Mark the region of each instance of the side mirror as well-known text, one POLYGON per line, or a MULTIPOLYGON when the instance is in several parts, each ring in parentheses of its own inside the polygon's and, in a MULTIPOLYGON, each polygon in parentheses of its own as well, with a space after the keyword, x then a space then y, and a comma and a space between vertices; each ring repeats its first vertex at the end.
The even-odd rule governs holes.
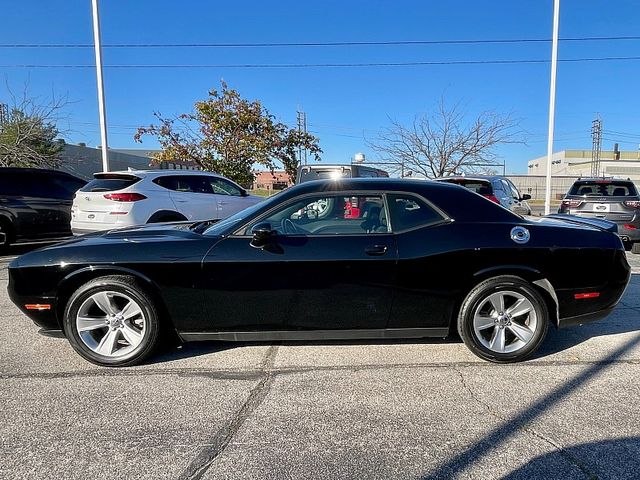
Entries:
POLYGON ((245 189, 241 189, 240 191, 240 195, 243 197, 247 196, 249 195, 247 191, 245 189))
POLYGON ((521 200, 526 201, 526 200, 530 200, 532 198, 530 194, 523 194, 521 198, 521 200))
POLYGON ((272 243, 278 231, 273 230, 270 223, 260 223, 254 226, 251 230, 252 235, 252 239, 250 245, 255 248, 261 248, 272 243))

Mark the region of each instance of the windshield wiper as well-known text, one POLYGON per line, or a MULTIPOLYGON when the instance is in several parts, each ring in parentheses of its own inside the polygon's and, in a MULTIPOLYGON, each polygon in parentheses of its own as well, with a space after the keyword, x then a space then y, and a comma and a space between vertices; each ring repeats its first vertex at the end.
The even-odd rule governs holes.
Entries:
POLYGON ((200 234, 204 232, 208 227, 220 221, 219 219, 211 219, 213 220, 200 221, 193 224, 189 226, 189 229, 194 232, 200 234))

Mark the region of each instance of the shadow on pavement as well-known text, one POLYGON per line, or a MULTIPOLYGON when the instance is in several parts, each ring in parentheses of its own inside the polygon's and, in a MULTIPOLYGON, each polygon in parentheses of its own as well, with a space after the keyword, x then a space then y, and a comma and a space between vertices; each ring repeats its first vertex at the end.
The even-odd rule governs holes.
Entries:
MULTIPOLYGON (((441 465, 433 472, 422 477, 424 479, 444 479, 455 478, 478 459, 489 454, 498 454, 502 445, 511 438, 529 427, 536 419, 562 401, 574 391, 582 387, 588 382, 605 371, 609 365, 618 360, 627 352, 640 344, 640 334, 627 342, 613 352, 574 377, 557 387, 534 404, 528 406, 519 413, 512 417, 507 419, 477 442, 464 451, 454 456, 441 465)), ((595 468, 588 459, 583 459, 578 462, 571 462, 583 471, 595 468)), ((527 477, 507 477, 511 478, 567 478, 562 475, 531 475, 527 477)), ((636 453, 627 453, 628 465, 635 465, 637 460, 636 453)), ((586 474, 585 478, 598 478, 586 474)), ((559 449, 558 454, 562 453, 565 449, 559 449)), ((611 475, 610 478, 620 478, 615 475, 611 475)), ((546 461, 551 462, 550 457, 546 461)), ((565 460, 569 460, 566 456, 565 460)), ((603 461, 607 461, 606 457, 603 461)))
POLYGON ((503 480, 521 480, 537 478, 573 478, 577 476, 589 479, 601 479, 605 478, 618 479, 638 479, 637 463, 637 455, 640 450, 640 437, 630 437, 613 439, 596 442, 581 444, 536 457, 523 466, 503 477, 503 480))

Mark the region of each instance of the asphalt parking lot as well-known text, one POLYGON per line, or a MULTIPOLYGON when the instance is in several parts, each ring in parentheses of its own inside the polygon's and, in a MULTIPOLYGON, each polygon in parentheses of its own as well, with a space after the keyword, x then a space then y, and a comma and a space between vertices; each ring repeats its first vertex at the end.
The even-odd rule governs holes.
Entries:
POLYGON ((622 302, 610 317, 597 323, 550 333, 539 355, 523 364, 497 366, 477 359, 457 340, 259 344, 210 343, 189 345, 155 358, 139 368, 107 369, 88 364, 73 352, 65 340, 39 336, 36 327, 13 306, 6 295, 8 257, 0 258, 0 459, 0 478, 147 478, 151 479, 378 478, 636 479, 640 446, 640 368, 640 255, 629 255, 635 273, 622 302))

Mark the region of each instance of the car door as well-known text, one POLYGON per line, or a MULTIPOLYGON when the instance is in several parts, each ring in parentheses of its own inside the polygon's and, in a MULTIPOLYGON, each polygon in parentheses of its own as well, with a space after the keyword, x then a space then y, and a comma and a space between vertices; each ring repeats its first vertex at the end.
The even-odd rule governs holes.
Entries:
POLYGON ((21 237, 32 239, 46 238, 59 235, 59 226, 63 220, 65 206, 61 204, 60 197, 64 196, 64 190, 52 180, 52 173, 27 171, 23 174, 17 175, 16 179, 20 186, 15 196, 15 211, 17 219, 18 232, 21 237))
POLYGON ((502 206, 512 211, 514 200, 513 195, 509 186, 505 180, 501 179, 496 179, 493 184, 495 194, 499 201, 502 206))
POLYGON ((239 187, 231 182, 219 177, 215 177, 211 176, 206 179, 210 184, 217 202, 217 218, 223 219, 236 213, 253 204, 250 197, 243 195, 243 190, 239 187))
POLYGON ((195 221, 216 219, 220 218, 218 214, 217 201, 210 184, 207 180, 208 176, 204 175, 176 175, 170 177, 171 181, 165 181, 162 185, 171 190, 170 196, 178 212, 183 215, 189 220, 195 221))
POLYGON ((436 329, 446 336, 454 308, 461 292, 455 290, 459 281, 459 265, 462 259, 454 249, 461 231, 454 231, 456 223, 449 220, 445 213, 422 197, 409 193, 394 193, 387 195, 391 224, 396 237, 398 252, 398 260, 396 288, 388 328, 430 329, 429 335, 434 335, 436 329))
POLYGON ((394 239, 387 225, 383 195, 358 193, 346 195, 322 194, 293 199, 220 242, 208 253, 203 264, 206 293, 206 308, 212 312, 212 328, 227 330, 331 330, 382 329, 386 327, 391 307, 397 254, 394 239), (273 233, 273 242, 260 249, 251 245, 253 229, 267 226, 273 233), (345 211, 346 202, 361 204, 359 219, 345 211))
POLYGON ((530 210, 527 202, 523 200, 521 195, 517 188, 510 180, 505 179, 503 180, 507 185, 511 193, 513 200, 511 209, 516 213, 523 215, 528 215, 530 210))

